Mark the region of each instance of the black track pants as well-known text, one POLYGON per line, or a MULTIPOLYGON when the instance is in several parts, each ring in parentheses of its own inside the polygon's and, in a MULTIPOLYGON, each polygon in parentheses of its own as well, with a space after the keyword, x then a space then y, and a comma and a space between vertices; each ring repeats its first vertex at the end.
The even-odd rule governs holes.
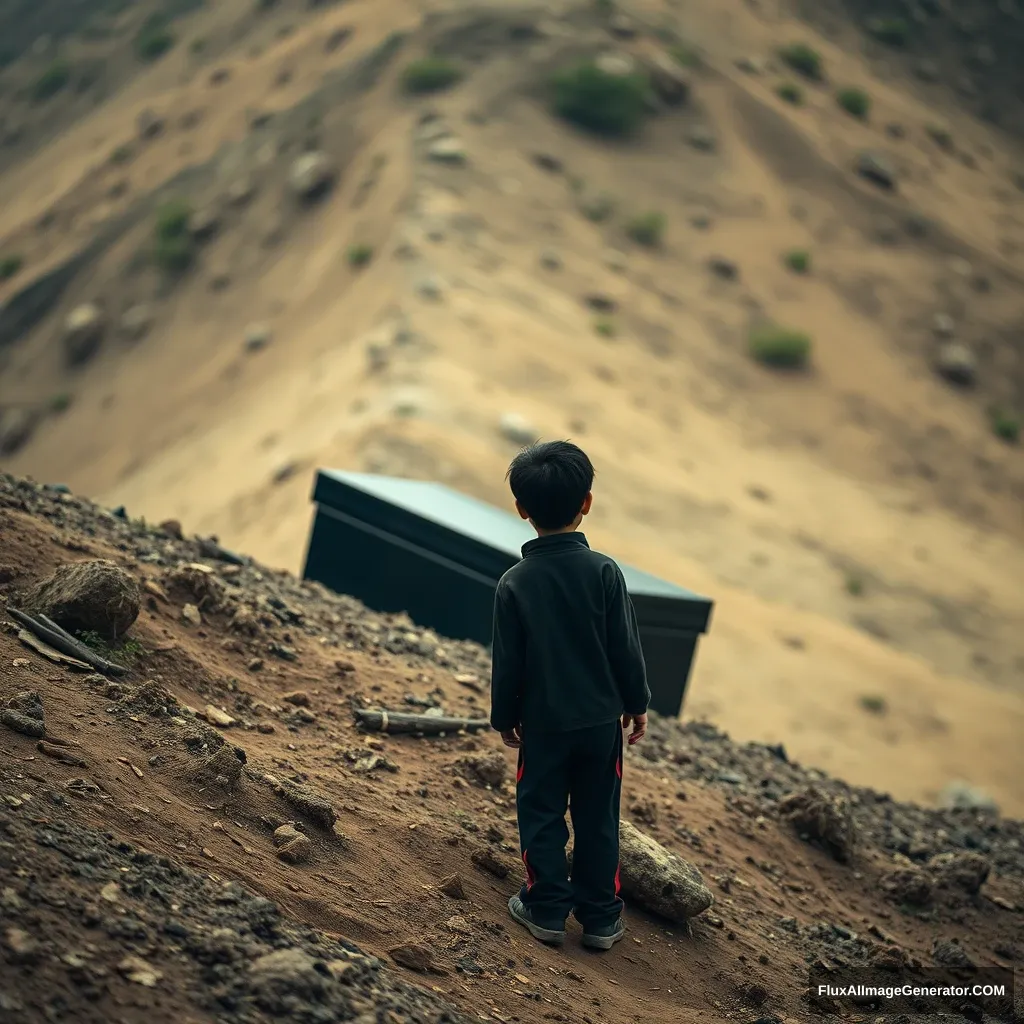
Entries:
POLYGON ((521 848, 527 879, 520 894, 538 925, 561 928, 570 911, 585 928, 610 925, 618 918, 623 905, 619 897, 619 815, 622 769, 622 727, 618 720, 609 724, 561 733, 527 733, 520 748, 517 773, 517 809, 521 848), (574 840, 571 880, 565 851, 569 836, 565 818, 567 807, 572 817, 574 840))

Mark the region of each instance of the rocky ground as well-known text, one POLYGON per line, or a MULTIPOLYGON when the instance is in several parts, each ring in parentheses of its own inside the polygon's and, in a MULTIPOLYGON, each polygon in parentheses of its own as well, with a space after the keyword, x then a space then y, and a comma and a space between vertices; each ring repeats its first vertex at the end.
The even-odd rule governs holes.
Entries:
MULTIPOLYGON (((1024 825, 981 808, 926 812, 792 764, 783 748, 736 744, 708 724, 659 721, 627 763, 624 817, 701 871, 715 905, 687 923, 672 925, 631 901, 629 938, 605 957, 586 955, 573 941, 560 953, 537 946, 507 922, 504 903, 519 881, 510 756, 488 732, 421 738, 362 733, 353 725, 353 709, 371 707, 477 717, 486 713, 487 652, 449 641, 221 549, 214 539, 182 539, 179 524, 152 525, 23 480, 0 476, 0 592, 8 610, 0 642, 0 796, 0 1003, 5 1021, 337 1021, 583 1021, 797 1020, 822 1011, 845 1016, 871 1008, 809 1004, 807 971, 873 965, 916 977, 937 970, 990 971, 1018 966, 1024 953, 1024 825), (126 572, 142 608, 127 634, 104 642, 98 629, 80 634, 104 657, 129 669, 120 677, 67 665, 27 644, 10 612, 39 599, 38 581, 63 564, 106 558, 126 572)), ((943 1008, 947 1020, 983 1018, 977 1007, 943 1008)))

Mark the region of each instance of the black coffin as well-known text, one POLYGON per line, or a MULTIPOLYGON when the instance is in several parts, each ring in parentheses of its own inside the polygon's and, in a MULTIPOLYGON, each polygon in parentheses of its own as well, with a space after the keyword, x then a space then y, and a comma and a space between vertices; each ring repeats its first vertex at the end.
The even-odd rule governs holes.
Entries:
MULTIPOLYGON (((521 545, 535 535, 529 524, 514 515, 436 483, 357 473, 320 470, 314 485, 315 514, 303 575, 339 593, 351 595, 378 612, 407 612, 414 622, 449 637, 491 644, 493 590, 502 574, 520 559, 521 545)), ((712 601, 629 566, 621 566, 636 610, 655 711, 672 717, 680 712, 699 636, 708 630, 712 601)))

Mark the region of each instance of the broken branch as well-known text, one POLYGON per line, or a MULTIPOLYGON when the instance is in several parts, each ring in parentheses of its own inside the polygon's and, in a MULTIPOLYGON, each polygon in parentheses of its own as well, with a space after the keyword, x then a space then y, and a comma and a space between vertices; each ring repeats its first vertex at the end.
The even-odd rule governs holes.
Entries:
POLYGON ((445 733, 472 732, 489 728, 490 722, 485 719, 468 719, 408 713, 354 709, 356 723, 368 731, 394 733, 428 735, 437 735, 445 733))
POLYGON ((103 674, 118 676, 128 674, 128 668, 108 661, 100 656, 59 628, 53 628, 27 614, 12 607, 8 607, 7 612, 36 636, 58 651, 87 663, 103 674))

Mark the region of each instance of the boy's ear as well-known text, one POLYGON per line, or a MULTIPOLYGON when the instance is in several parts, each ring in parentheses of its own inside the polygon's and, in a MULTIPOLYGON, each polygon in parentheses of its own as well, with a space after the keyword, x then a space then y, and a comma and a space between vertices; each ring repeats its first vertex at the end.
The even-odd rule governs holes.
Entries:
POLYGON ((588 515, 591 509, 593 501, 593 496, 592 492, 588 492, 581 508, 581 515, 584 516, 588 515))
POLYGON ((523 507, 517 499, 515 502, 515 507, 518 513, 522 519, 527 520, 530 518, 529 514, 523 507))

